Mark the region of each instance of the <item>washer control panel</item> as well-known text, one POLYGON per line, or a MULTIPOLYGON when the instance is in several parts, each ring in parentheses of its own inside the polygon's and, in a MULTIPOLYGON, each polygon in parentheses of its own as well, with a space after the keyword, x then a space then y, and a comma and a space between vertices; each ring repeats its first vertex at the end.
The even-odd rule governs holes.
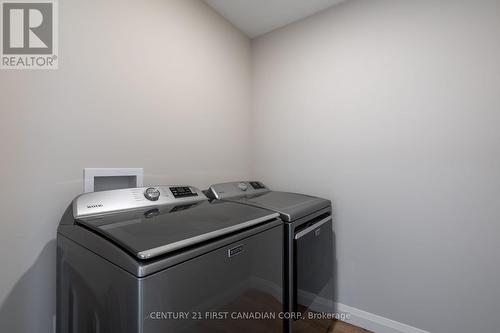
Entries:
POLYGON ((158 185, 160 186, 122 189, 107 191, 86 193, 79 196, 73 201, 73 214, 75 218, 92 217, 98 215, 118 212, 141 208, 155 207, 173 204, 189 204, 209 199, 197 188, 192 186, 164 185, 158 185))
POLYGON ((242 181, 240 182, 236 182, 222 183, 211 185, 207 193, 208 196, 213 199, 222 199, 235 198, 245 196, 249 196, 263 193, 271 191, 261 182, 257 181, 242 181))

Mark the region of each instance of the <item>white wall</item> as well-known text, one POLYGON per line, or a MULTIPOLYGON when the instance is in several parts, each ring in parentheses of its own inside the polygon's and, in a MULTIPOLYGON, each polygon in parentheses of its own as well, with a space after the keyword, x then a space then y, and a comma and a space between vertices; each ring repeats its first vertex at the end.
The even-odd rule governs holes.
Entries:
POLYGON ((203 188, 214 182, 247 178, 250 134, 247 125, 249 119, 251 63, 249 40, 201 1, 190 0, 106 1, 90 0, 64 0, 60 3, 60 69, 55 71, 0 71, 0 177, 0 331, 10 333, 25 332, 50 333, 55 303, 55 239, 57 225, 63 211, 75 196, 82 191, 82 168, 87 167, 145 167, 145 184, 189 183, 203 188))
POLYGON ((341 303, 433 332, 497 332, 500 324, 500 290, 498 283, 500 276, 500 109, 500 1, 441 1, 351 0, 324 12, 254 40, 255 91, 254 134, 254 176, 275 188, 305 192, 333 199, 335 214, 337 272, 337 300, 341 303))

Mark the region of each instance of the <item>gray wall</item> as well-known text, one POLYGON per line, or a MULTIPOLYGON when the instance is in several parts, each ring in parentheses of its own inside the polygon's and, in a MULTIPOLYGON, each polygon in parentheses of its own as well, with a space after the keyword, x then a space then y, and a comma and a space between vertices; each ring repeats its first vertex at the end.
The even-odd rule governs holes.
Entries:
POLYGON ((61 26, 60 69, 56 71, 0 71, 0 170, 2 174, 0 197, 0 332, 51 332, 54 309, 55 228, 64 209, 82 189, 82 167, 145 167, 145 183, 189 183, 203 187, 213 182, 256 177, 277 188, 325 196, 334 200, 335 212, 338 300, 342 303, 434 332, 493 332, 498 330, 500 264, 496 256, 500 249, 500 61, 500 1, 411 1, 353 0, 253 41, 254 109, 250 115, 252 66, 249 41, 201 2, 192 0, 104 1, 60 0, 61 26))
POLYGON ((433 332, 497 332, 500 325, 500 260, 500 60, 500 1, 430 1, 353 0, 254 40, 255 93, 254 128, 254 175, 275 188, 305 192, 331 198, 334 202, 338 269, 338 302, 433 332))
POLYGON ((75 196, 83 190, 82 167, 145 167, 145 184, 189 183, 203 188, 213 182, 248 178, 249 128, 241 125, 249 121, 251 64, 249 40, 199 0, 151 0, 145 1, 119 0, 62 0, 60 4, 60 69, 55 71, 0 71, 0 310, 0 331, 5 333, 52 332, 55 291, 55 239, 56 228, 63 211, 75 196))

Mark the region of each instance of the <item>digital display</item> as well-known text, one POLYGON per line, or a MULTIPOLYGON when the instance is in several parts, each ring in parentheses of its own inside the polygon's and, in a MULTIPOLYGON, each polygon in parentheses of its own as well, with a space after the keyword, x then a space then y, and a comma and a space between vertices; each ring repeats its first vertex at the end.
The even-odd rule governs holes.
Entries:
POLYGON ((199 194, 192 192, 190 188, 188 187, 171 187, 169 188, 175 198, 189 197, 196 196, 199 194))
POLYGON ((257 190, 260 189, 265 189, 265 187, 262 183, 253 181, 254 182, 249 182, 252 187, 257 190))

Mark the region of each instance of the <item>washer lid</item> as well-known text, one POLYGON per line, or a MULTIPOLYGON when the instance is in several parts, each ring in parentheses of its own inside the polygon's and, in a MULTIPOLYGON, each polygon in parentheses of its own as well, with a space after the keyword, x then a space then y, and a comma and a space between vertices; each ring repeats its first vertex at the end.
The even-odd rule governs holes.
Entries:
POLYGON ((90 228, 106 238, 124 248, 140 259, 148 259, 203 242, 259 224, 275 219, 280 215, 264 209, 228 202, 219 202, 209 203, 205 201, 193 203, 163 206, 151 209, 140 209, 132 211, 77 219, 76 222, 90 228))
POLYGON ((252 196, 242 197, 236 200, 239 202, 271 210, 280 213, 282 220, 290 222, 313 213, 321 209, 329 207, 331 204, 330 200, 296 193, 273 191, 264 193, 252 196))

